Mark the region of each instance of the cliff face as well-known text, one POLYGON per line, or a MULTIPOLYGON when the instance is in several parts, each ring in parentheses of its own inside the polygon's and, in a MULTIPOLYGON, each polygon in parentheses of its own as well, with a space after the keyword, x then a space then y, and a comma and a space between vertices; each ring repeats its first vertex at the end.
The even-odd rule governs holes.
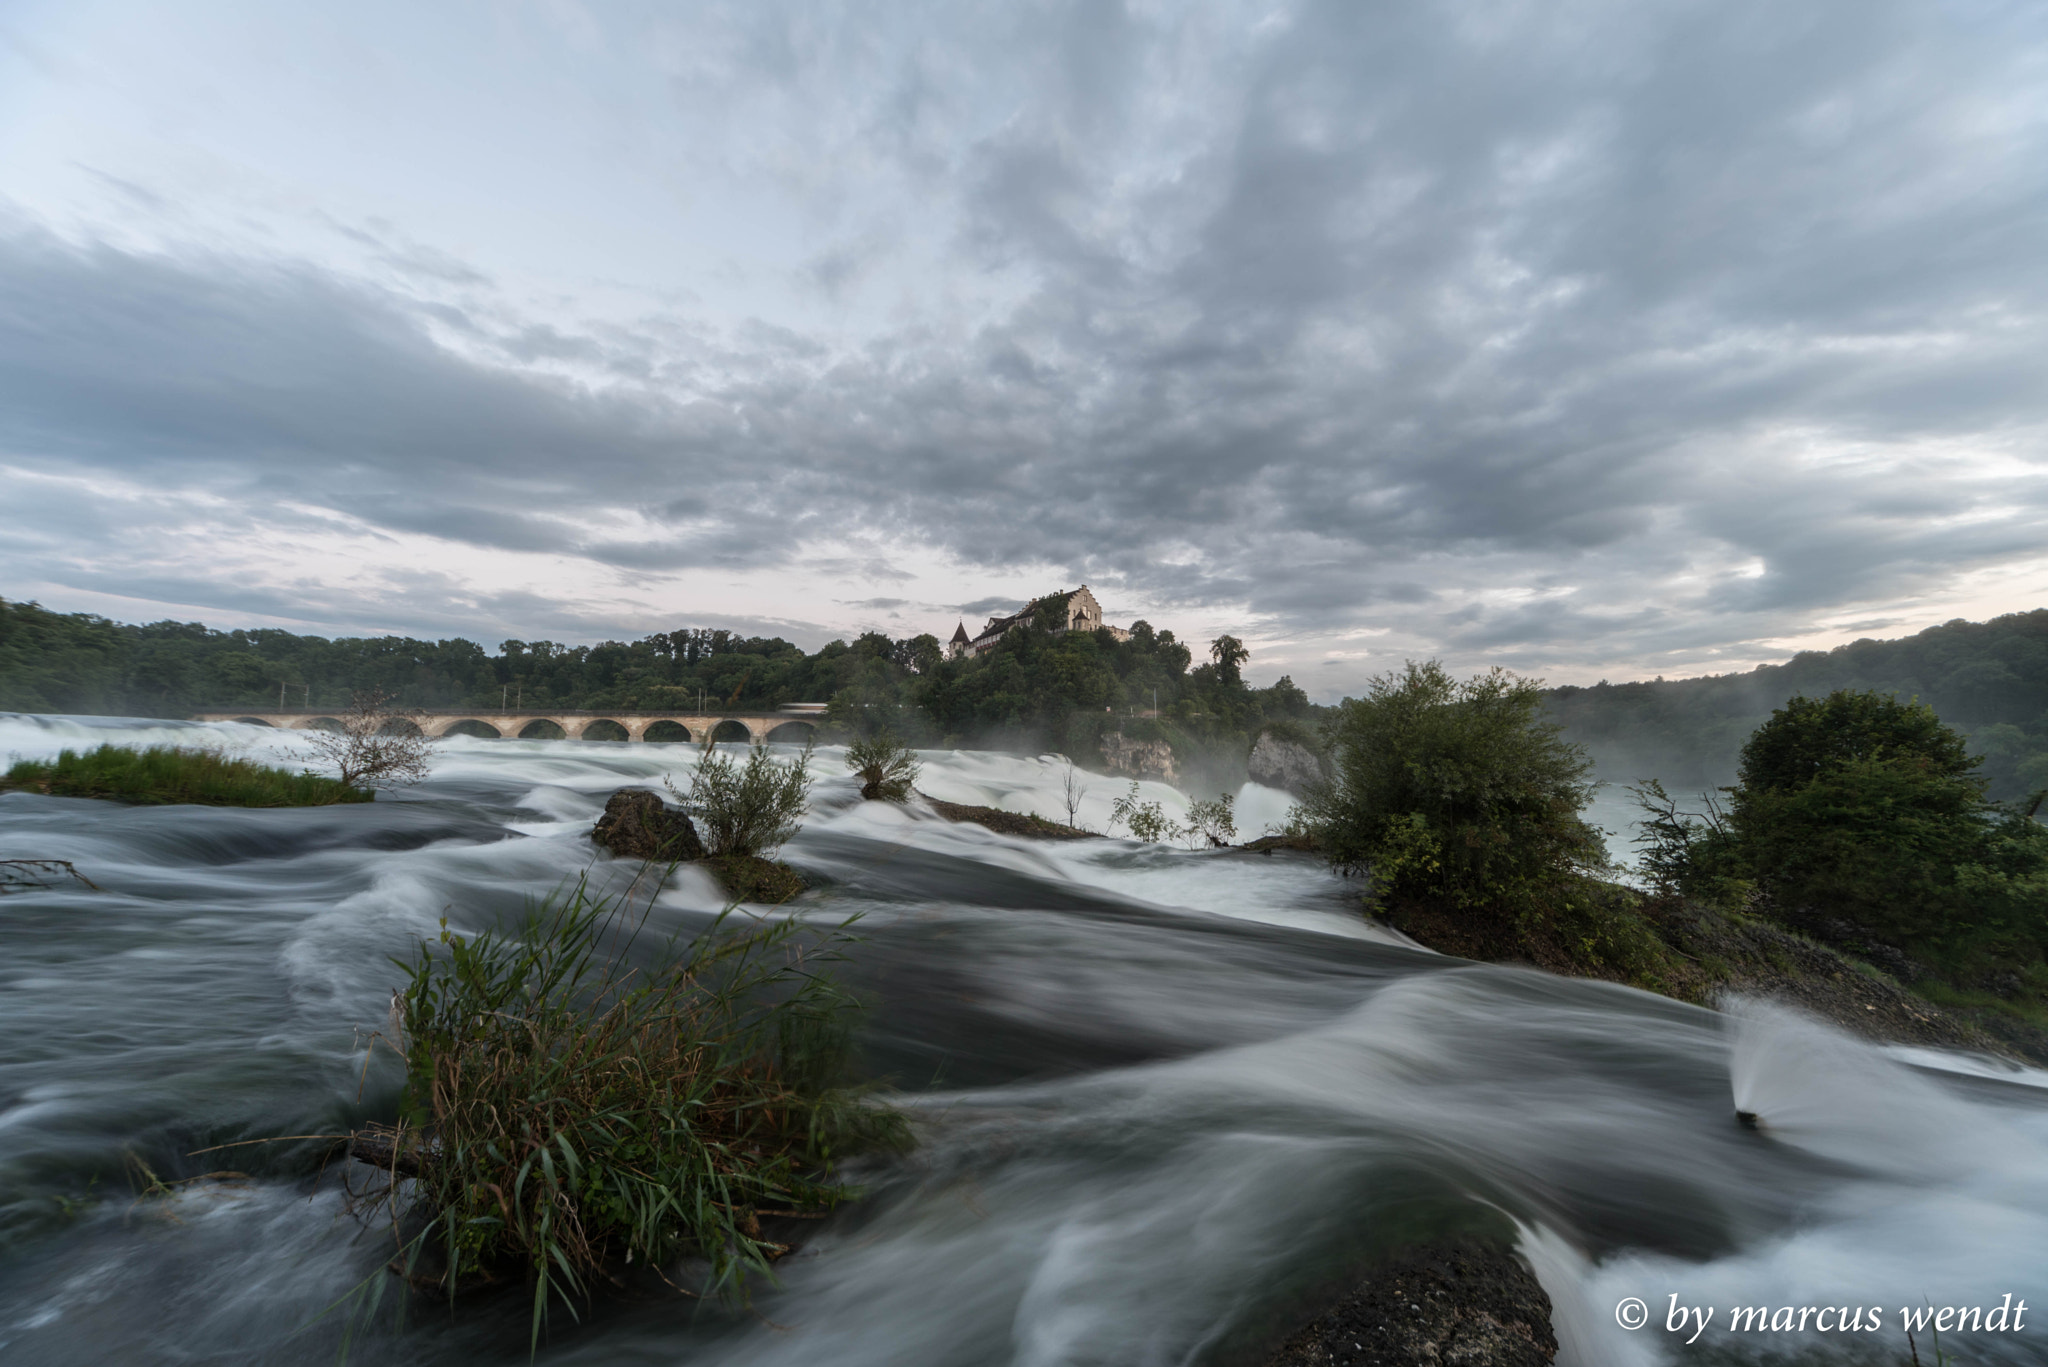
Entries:
POLYGON ((1270 734, 1262 734, 1253 749, 1248 761, 1249 775, 1253 782, 1285 791, 1297 798, 1305 796, 1311 786, 1321 780, 1321 768, 1317 756, 1299 744, 1279 739, 1270 734))
POLYGON ((1119 732, 1110 732, 1101 737, 1101 748, 1104 761, 1109 770, 1141 778, 1155 778, 1171 784, 1177 780, 1178 768, 1171 746, 1163 741, 1145 741, 1128 739, 1119 732))

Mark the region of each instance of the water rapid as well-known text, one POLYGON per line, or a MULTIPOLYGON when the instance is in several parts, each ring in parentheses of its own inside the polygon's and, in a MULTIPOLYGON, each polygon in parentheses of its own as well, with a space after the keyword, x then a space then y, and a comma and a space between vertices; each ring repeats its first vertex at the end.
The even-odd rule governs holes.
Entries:
MULTIPOLYGON (((1241 1362, 1377 1250, 1470 1229, 1515 1237, 1551 1295, 1565 1362, 1906 1361, 1901 1307, 2029 1305, 2024 1329, 1944 1339, 1972 1363, 2048 1363, 2048 1204, 2048 1076, 1966 1056, 1874 1048, 1764 1002, 1711 1012, 1620 987, 1442 958, 1362 920, 1354 889, 1309 859, 1095 841, 1033 844, 859 798, 828 748, 806 827, 783 854, 817 883, 794 914, 862 922, 846 975, 866 999, 864 1057, 915 1112, 919 1149, 867 1171, 868 1198, 821 1227, 746 1313, 664 1298, 605 1303, 582 1325, 560 1318, 540 1358, 564 1364, 1170 1364, 1241 1362), (1730 1308, 1881 1306, 1881 1332, 1729 1331, 1730 1308), (1696 1344, 1666 1327, 1671 1305, 1718 1311, 1696 1344), (1639 1330, 1616 1322, 1630 1297, 1649 1308, 1639 1330)), ((0 1363, 301 1363, 334 1358, 346 1316, 320 1312, 381 1271, 391 1241, 346 1214, 334 1175, 315 1176, 319 1142, 193 1152, 256 1137, 326 1134, 391 1110, 394 1079, 364 1053, 417 938, 500 921, 566 879, 623 877, 586 834, 610 791, 688 768, 688 746, 453 740, 426 784, 370 805, 270 811, 156 807, 0 794, 0 857, 69 859, 95 883, 0 897, 0 1363), (220 1169, 244 1172, 138 1201, 138 1188, 220 1169)), ((527 1359, 525 1304, 515 1295, 360 1328, 348 1356, 356 1363, 516 1363, 527 1359)), ((105 740, 217 744, 288 754, 295 738, 250 727, 0 715, 0 753, 34 757, 105 740)), ((935 797, 1065 818, 1057 761, 965 752, 926 754, 922 787, 935 797)), ((718 910, 718 889, 687 868, 657 898, 656 922, 687 933, 718 910)), ((1238 799, 1245 834, 1282 817, 1284 797, 1250 787, 1238 799)), ((1100 830, 1122 784, 1091 776, 1079 820, 1100 830)))

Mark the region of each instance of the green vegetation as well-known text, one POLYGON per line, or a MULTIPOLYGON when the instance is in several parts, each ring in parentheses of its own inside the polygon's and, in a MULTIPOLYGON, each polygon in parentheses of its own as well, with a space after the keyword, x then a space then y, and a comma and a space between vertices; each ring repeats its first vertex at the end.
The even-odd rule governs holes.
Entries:
POLYGON ((1821 699, 1794 698, 1756 731, 1742 751, 1738 783, 1727 791, 1728 805, 1686 814, 1653 782, 1638 790, 1651 817, 1645 824, 1645 869, 1674 891, 1733 907, 1743 906, 1918 982, 1929 995, 1958 1004, 2004 1002, 2008 1008, 2048 1021, 2048 835, 2025 811, 1986 799, 1986 783, 1962 736, 1940 722, 1931 708, 1875 693, 1843 690, 1821 699))
POLYGON ((1555 688, 1546 697, 1552 717, 1564 726, 1567 738, 1586 747, 1606 777, 1629 779, 1657 776, 1674 791, 1701 791, 1733 781, 1744 740, 1794 695, 1815 698, 1840 690, 1871 692, 1927 703, 1985 759, 1980 771, 1994 800, 2024 800, 2048 786, 2048 610, 2034 610, 1980 623, 1954 621, 1896 641, 1861 640, 1826 652, 1803 652, 1784 664, 1710 678, 1555 688))
POLYGON ((793 836, 800 828, 812 781, 809 773, 810 747, 795 761, 785 764, 771 758, 765 746, 752 746, 741 764, 707 746, 691 774, 688 796, 677 791, 672 782, 664 782, 697 823, 708 855, 713 858, 766 856, 793 836))
POLYGON ((329 640, 270 630, 219 632, 191 622, 132 626, 0 600, 0 710, 183 717, 200 708, 290 706, 341 710, 355 694, 378 690, 401 708, 491 707, 513 700, 528 709, 696 710, 699 706, 767 709, 793 701, 829 701, 831 721, 859 738, 887 731, 911 744, 994 741, 1032 750, 1055 749, 1091 762, 1104 732, 1170 742, 1195 783, 1234 788, 1257 730, 1272 722, 1312 723, 1318 712, 1291 680, 1252 690, 1238 674, 1248 654, 1234 638, 1223 637, 1199 666, 1174 635, 1138 621, 1126 643, 1107 632, 1055 631, 1065 606, 1058 600, 983 656, 951 661, 931 634, 898 641, 874 632, 809 653, 781 639, 745 638, 723 630, 686 629, 586 647, 508 640, 495 657, 469 640, 421 641, 395 637, 329 640))
POLYGON ((1445 898, 1457 905, 1541 906, 1579 873, 1605 866, 1601 836, 1579 816, 1593 792, 1589 761, 1541 716, 1541 685, 1499 669, 1460 683, 1434 661, 1370 679, 1364 698, 1345 700, 1332 727, 1337 778, 1303 805, 1320 846, 1340 868, 1371 869, 1377 896, 1445 898))
POLYGON ((818 971, 845 934, 808 948, 795 920, 734 931, 723 920, 680 952, 672 946, 649 967, 627 966, 639 928, 621 907, 578 890, 529 917, 514 935, 442 933, 439 946, 422 943, 397 1006, 406 1079, 400 1122, 370 1137, 389 1154, 394 1180, 376 1199, 388 1207, 408 1272, 439 1263, 434 1281, 451 1296, 466 1284, 514 1273, 530 1284, 535 1345, 551 1306, 587 1303, 600 1280, 615 1281, 636 1269, 663 1275, 684 1257, 703 1258, 709 1270, 696 1294, 734 1298, 785 1249, 762 1230, 761 1218, 824 1211, 855 1194, 836 1167, 854 1153, 903 1147, 908 1132, 899 1115, 846 1087, 849 999, 818 971))
POLYGON ((857 740, 847 747, 846 766, 862 780, 861 796, 865 800, 882 800, 900 803, 907 801, 913 789, 921 767, 914 753, 886 731, 873 737, 857 740))
POLYGON ((250 807, 316 806, 372 800, 371 792, 332 779, 271 767, 216 751, 159 745, 140 750, 106 743, 91 751, 63 750, 55 761, 19 761, 9 769, 0 787, 26 788, 56 796, 109 799, 138 804, 185 803, 250 807))
POLYGON ((1162 804, 1156 801, 1140 802, 1140 789, 1137 781, 1132 781, 1127 792, 1113 801, 1109 829, 1113 832, 1118 825, 1126 826, 1134 839, 1150 843, 1168 840, 1178 833, 1178 827, 1165 815, 1162 804))

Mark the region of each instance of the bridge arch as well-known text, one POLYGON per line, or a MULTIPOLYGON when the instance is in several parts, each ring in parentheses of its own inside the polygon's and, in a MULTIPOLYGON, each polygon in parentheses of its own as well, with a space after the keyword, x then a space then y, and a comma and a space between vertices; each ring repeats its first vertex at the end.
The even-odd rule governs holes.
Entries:
POLYGON ((803 744, 816 738, 818 728, 813 722, 799 720, 783 722, 770 728, 762 738, 767 743, 803 744))
POLYGON ((233 718, 232 721, 236 723, 261 726, 267 728, 274 729, 273 723, 260 717, 246 715, 233 718))
POLYGON ((580 740, 603 742, 625 742, 631 740, 631 735, 627 727, 618 721, 607 718, 601 718, 586 721, 578 735, 580 740))
POLYGON ((730 718, 719 720, 712 729, 710 739, 713 744, 733 740, 751 742, 754 737, 753 729, 745 722, 730 718))
POLYGON ((652 743, 690 743, 697 737, 686 724, 672 719, 660 719, 650 723, 643 733, 643 740, 652 743))
POLYGON ((474 718, 463 718, 449 722, 436 733, 441 736, 462 736, 483 739, 501 739, 503 734, 499 728, 487 722, 474 718))
POLYGON ((518 739, 558 740, 567 738, 567 732, 561 723, 550 718, 540 717, 527 722, 518 733, 518 739))
POLYGON ((406 717, 391 717, 382 723, 376 732, 377 736, 419 736, 424 733, 418 723, 406 717))
POLYGON ((296 723, 293 729, 321 731, 336 734, 344 733, 345 728, 339 719, 328 716, 319 716, 302 720, 296 723))

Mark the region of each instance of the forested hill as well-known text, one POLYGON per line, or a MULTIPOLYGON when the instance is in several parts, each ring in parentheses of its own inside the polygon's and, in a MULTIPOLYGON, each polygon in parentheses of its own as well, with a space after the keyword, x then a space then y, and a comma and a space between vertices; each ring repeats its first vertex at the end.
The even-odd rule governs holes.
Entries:
POLYGON ((1694 679, 1555 688, 1547 695, 1551 711, 1571 739, 1588 746, 1606 780, 1625 781, 1656 776, 1673 788, 1703 788, 1732 783, 1740 747, 1752 731, 1791 696, 1818 697, 1837 689, 1873 690, 1928 702, 1943 720, 1969 735, 1973 753, 1983 754, 1994 797, 2015 798, 2048 786, 2048 608, 1977 623, 1956 620, 1897 641, 1860 640, 1825 652, 1805 652, 1780 665, 1764 665, 1746 673, 1694 679))

